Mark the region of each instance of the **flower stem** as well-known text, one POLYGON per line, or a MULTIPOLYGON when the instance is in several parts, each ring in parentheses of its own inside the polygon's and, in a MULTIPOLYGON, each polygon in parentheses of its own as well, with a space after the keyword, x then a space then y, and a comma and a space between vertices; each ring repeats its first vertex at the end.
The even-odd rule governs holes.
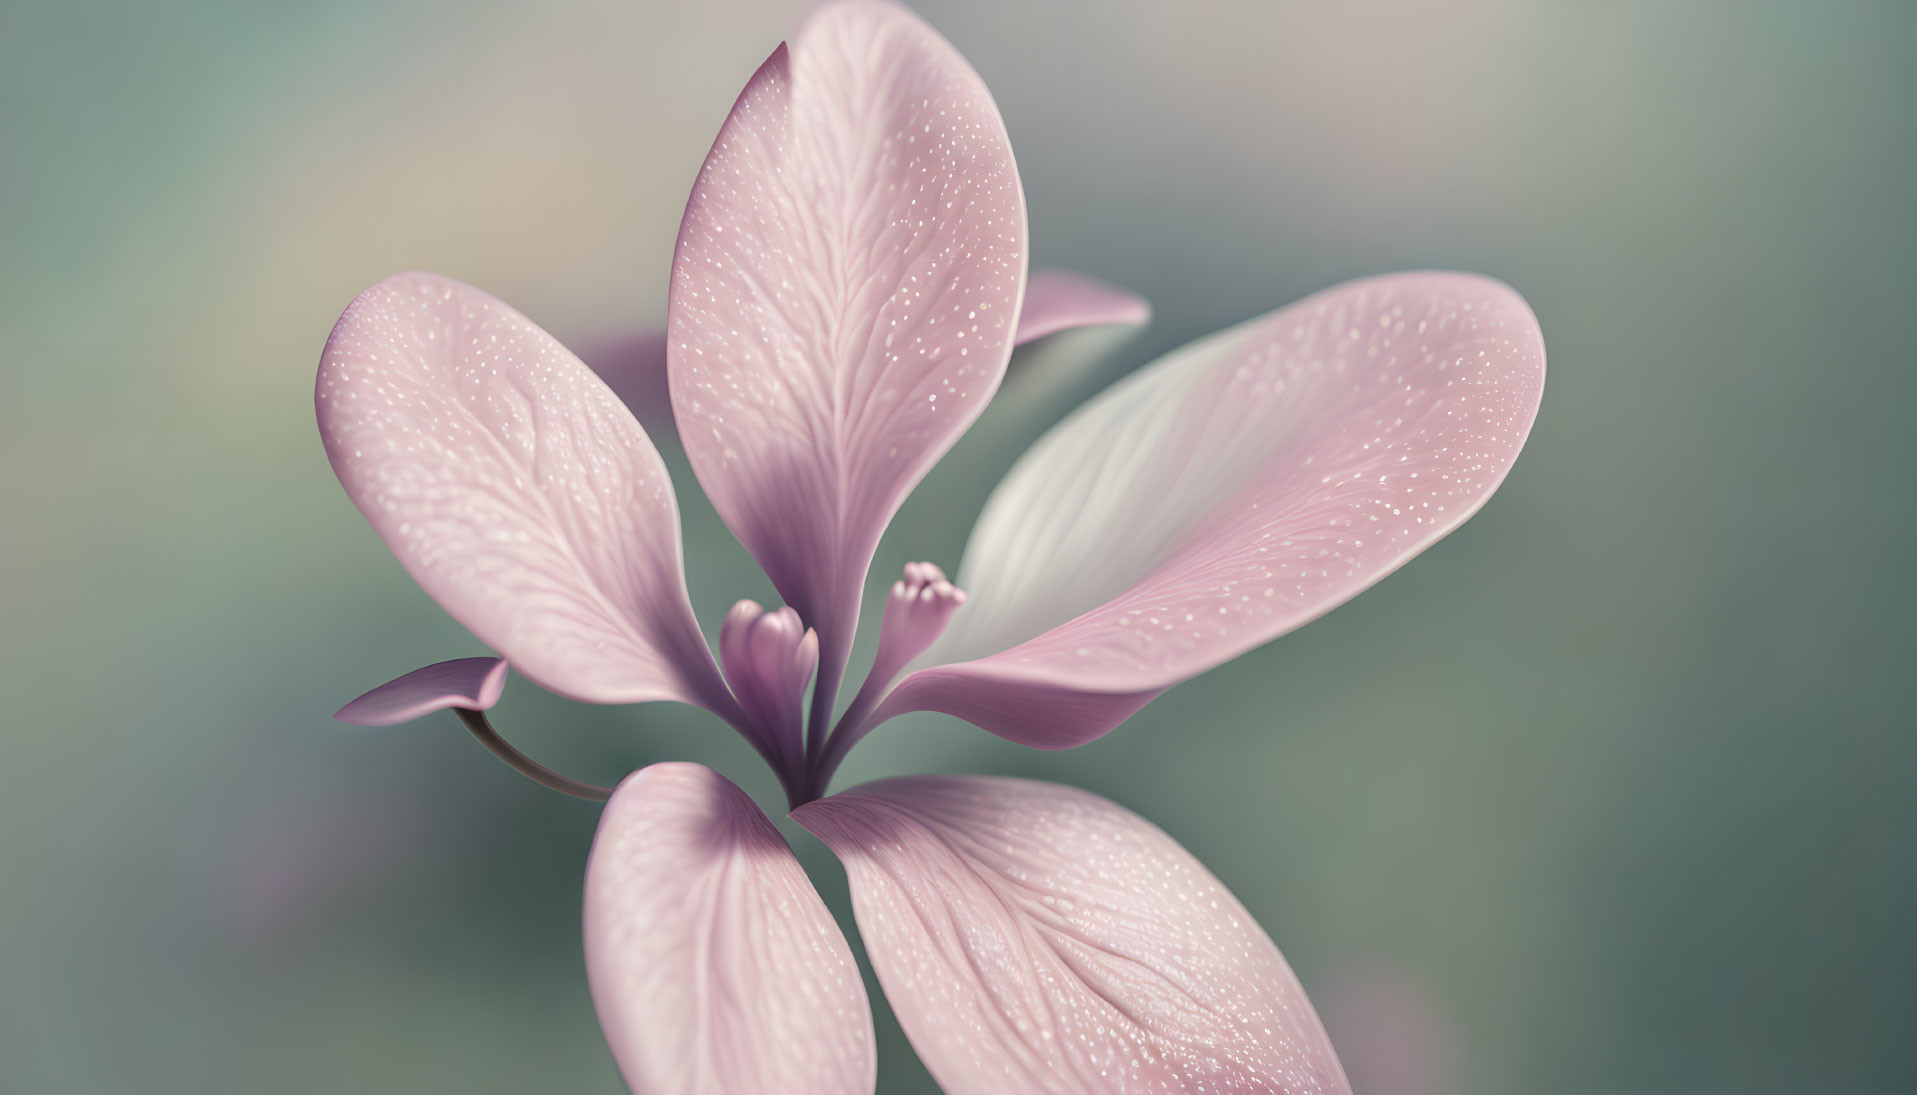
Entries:
POLYGON ((454 707, 454 713, 479 742, 508 765, 535 782, 566 795, 591 801, 606 802, 611 796, 611 789, 570 779, 536 762, 505 741, 492 726, 482 711, 454 707))

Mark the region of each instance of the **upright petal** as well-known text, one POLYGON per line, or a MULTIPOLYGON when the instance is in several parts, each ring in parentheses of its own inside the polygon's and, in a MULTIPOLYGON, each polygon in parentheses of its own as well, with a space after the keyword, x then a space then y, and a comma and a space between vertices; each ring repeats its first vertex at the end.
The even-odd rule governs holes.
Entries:
POLYGON ((696 181, 682 225, 669 300, 669 370, 673 409, 691 464, 718 511, 821 641, 821 692, 829 703, 851 641, 864 576, 881 533, 907 492, 979 414, 1003 375, 1017 325, 1026 264, 1024 199, 1003 124, 988 90, 958 52, 915 16, 892 3, 854 0, 824 6, 808 20, 790 51, 782 45, 754 75, 728 117, 696 181))
POLYGON ((849 946, 783 838, 748 796, 720 775, 694 763, 655 764, 626 778, 606 806, 587 866, 584 921, 586 961, 594 1003, 614 1057, 634 1095, 736 1095, 777 1092, 795 1095, 872 1095, 877 1080, 872 1014, 849 946))
MULTIPOLYGON (((1014 341, 1019 348, 1057 333, 1091 327, 1139 327, 1150 320, 1150 303, 1134 292, 1073 270, 1055 268, 1033 271, 1027 281, 1014 341)), ((598 339, 579 350, 580 356, 634 414, 653 441, 662 447, 678 442, 670 401, 667 333, 662 329, 635 329, 620 335, 598 339)), ((1097 355, 1081 352, 1065 356, 1064 363, 1074 375, 1088 367, 1097 355)), ((1027 354, 1012 357, 1007 373, 1016 373, 1027 354)), ((1048 371, 1060 368, 1057 363, 1046 361, 1048 371)))
POLYGON ((363 694, 340 709, 334 718, 355 725, 382 726, 407 722, 434 711, 452 708, 486 711, 495 705, 503 692, 508 663, 495 657, 473 657, 440 662, 417 669, 363 694))
POLYGON ((725 711, 730 700, 690 609, 683 577, 678 512, 665 467, 635 418, 577 358, 521 314, 477 289, 437 275, 412 272, 387 279, 355 298, 333 329, 320 364, 315 399, 321 435, 335 471, 353 501, 419 584, 450 614, 537 684, 575 699, 603 703, 677 698, 725 711))
POLYGON ((1503 283, 1472 275, 1420 272, 1352 282, 1192 344, 1114 386, 1053 429, 1016 465, 990 499, 967 546, 958 582, 971 595, 940 640, 879 710, 879 718, 920 707, 949 711, 1012 739, 1056 749, 1097 737, 1160 691, 1320 616, 1376 582, 1470 517, 1503 481, 1530 429, 1544 385, 1544 350, 1537 321, 1521 298, 1503 283))
POLYGON ((1183 848, 1149 823, 1103 798, 1072 788, 1023 780, 928 775, 870 783, 799 808, 792 816, 832 847, 847 869, 859 931, 889 1001, 922 1060, 948 1095, 1098 1095, 1184 1093, 1315 1095, 1350 1091, 1337 1059, 1299 982, 1271 941, 1239 902, 1183 848))

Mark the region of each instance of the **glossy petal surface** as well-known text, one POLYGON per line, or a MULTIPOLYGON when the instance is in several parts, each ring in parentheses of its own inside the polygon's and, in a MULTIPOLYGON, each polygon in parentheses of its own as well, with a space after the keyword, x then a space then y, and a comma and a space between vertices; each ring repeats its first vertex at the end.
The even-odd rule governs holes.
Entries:
POLYGON ((1064 330, 1087 326, 1112 324, 1128 326, 1141 326, 1148 322, 1151 314, 1149 303, 1136 293, 1078 272, 1056 268, 1032 271, 1027 281, 1025 296, 1014 341, 1021 345, 1064 330))
POLYGON ((636 1095, 737 1095, 778 1092, 794 1095, 872 1095, 877 1077, 873 1027, 863 983, 846 941, 783 838, 748 796, 715 772, 695 764, 665 763, 645 768, 624 780, 605 809, 588 863, 585 894, 585 950, 592 995, 603 1030, 626 1081, 636 1095))
POLYGON ((316 385, 316 408, 326 452, 348 494, 419 584, 455 618, 537 684, 575 699, 601 703, 677 699, 721 705, 729 701, 689 606, 683 578, 677 507, 664 465, 632 415, 580 361, 524 316, 478 289, 436 275, 416 273, 391 277, 363 293, 345 310, 327 342, 316 385))
POLYGON ((1545 355, 1537 322, 1521 298, 1503 283, 1471 275, 1421 272, 1351 282, 1185 347, 1121 382, 1054 428, 1014 468, 991 498, 968 544, 958 582, 972 595, 941 639, 881 709, 887 714, 918 707, 952 711, 1013 739, 1054 747, 1087 741, 1111 727, 1106 715, 1072 706, 1097 694, 1148 696, 1316 618, 1376 582, 1474 514, 1504 479, 1529 431, 1542 391, 1545 355))
POLYGON ((1003 125, 988 90, 955 50, 919 19, 895 4, 854 0, 823 7, 809 19, 789 51, 783 45, 754 75, 723 126, 695 185, 681 228, 669 303, 669 371, 674 413, 692 465, 719 512, 808 625, 819 629, 825 673, 836 680, 873 547, 902 498, 980 412, 1002 378, 1017 322, 1026 262, 1024 200, 1003 125))
POLYGON ((340 721, 358 725, 375 726, 392 725, 413 720, 431 712, 454 707, 484 711, 495 705, 502 693, 508 666, 502 658, 476 657, 445 661, 422 667, 367 692, 342 707, 334 717, 340 721))
POLYGON ((1242 905, 1184 849, 1151 824, 1103 798, 1068 787, 1022 780, 956 776, 929 776, 879 781, 800 807, 793 816, 828 844, 845 864, 861 935, 884 990, 919 1055, 948 1095, 1133 1095, 1137 1093, 1341 1093, 1350 1090, 1322 1027, 1291 969, 1242 905))

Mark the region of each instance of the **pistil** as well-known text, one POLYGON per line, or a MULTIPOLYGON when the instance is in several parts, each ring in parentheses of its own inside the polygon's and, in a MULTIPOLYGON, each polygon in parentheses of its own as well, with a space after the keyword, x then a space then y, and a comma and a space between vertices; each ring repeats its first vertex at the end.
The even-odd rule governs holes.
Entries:
POLYGON ((821 753, 813 763, 809 792, 812 797, 820 795, 847 751, 864 734, 864 721, 902 670, 937 639, 966 598, 965 592, 949 581, 941 569, 928 561, 905 564, 903 577, 892 586, 882 618, 878 648, 873 665, 856 697, 835 725, 821 753))
POLYGON ((790 606, 769 612, 753 600, 740 600, 728 614, 722 626, 719 645, 722 667, 759 747, 791 795, 804 768, 804 698, 819 663, 819 643, 816 632, 806 627, 790 606))

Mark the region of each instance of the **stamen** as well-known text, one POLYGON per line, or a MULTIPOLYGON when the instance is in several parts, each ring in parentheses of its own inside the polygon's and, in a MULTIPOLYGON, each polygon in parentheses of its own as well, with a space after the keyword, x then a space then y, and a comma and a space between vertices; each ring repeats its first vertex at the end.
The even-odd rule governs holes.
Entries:
POLYGON ((808 792, 813 798, 821 794, 841 759, 865 732, 864 719, 884 696, 895 677, 942 634, 957 609, 965 603, 966 593, 948 581, 942 570, 932 563, 920 562, 905 565, 903 579, 893 584, 882 619, 878 648, 872 668, 856 697, 839 719, 812 769, 808 792))
POLYGON ((954 613, 966 600, 966 593, 951 583, 939 567, 929 562, 906 563, 903 578, 892 586, 882 620, 878 651, 864 687, 884 687, 914 658, 928 648, 942 633, 954 613))
POLYGON ((786 606, 770 613, 753 600, 740 600, 727 615, 720 633, 720 655, 725 675, 743 711, 759 735, 761 750, 784 779, 801 771, 804 761, 803 736, 804 696, 818 666, 819 644, 816 632, 805 627, 795 610, 786 606))

